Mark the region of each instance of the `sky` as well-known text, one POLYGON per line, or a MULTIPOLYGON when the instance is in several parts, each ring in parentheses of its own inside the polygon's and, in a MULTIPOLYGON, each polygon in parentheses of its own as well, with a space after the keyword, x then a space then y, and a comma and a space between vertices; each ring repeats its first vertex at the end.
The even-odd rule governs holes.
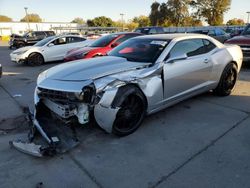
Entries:
MULTIPOLYGON (((127 20, 131 19, 136 16, 143 15, 148 15, 150 12, 150 6, 156 0, 91 0, 93 1, 87 0, 0 0, 0 15, 5 15, 12 18, 14 21, 18 21, 25 16, 25 12, 24 7, 28 7, 28 13, 35 13, 39 15, 44 21, 49 22, 68 22, 72 21, 76 17, 80 17, 85 20, 100 16, 105 16, 110 18, 116 21, 121 19, 120 13, 125 14, 123 19, 127 20)), ((250 0, 232 0, 231 8, 225 15, 225 22, 232 18, 240 18, 245 20, 243 21, 247 21, 247 16, 246 12, 250 10, 250 0)), ((158 0, 158 2, 167 2, 162 0, 158 0)))

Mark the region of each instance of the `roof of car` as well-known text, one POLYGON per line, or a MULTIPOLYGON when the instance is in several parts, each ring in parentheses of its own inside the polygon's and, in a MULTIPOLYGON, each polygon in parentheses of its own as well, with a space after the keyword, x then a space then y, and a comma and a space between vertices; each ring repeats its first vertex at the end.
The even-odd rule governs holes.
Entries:
POLYGON ((149 35, 145 35, 137 37, 135 38, 150 39, 157 39, 155 40, 167 39, 171 40, 177 38, 191 38, 198 37, 209 38, 205 35, 199 34, 193 34, 187 33, 189 34, 183 33, 176 33, 174 34, 165 34, 149 35))
POLYGON ((128 34, 132 34, 143 35, 141 33, 133 32, 118 32, 116 33, 111 33, 112 36, 112 34, 117 35, 119 35, 126 34, 124 35, 128 34))

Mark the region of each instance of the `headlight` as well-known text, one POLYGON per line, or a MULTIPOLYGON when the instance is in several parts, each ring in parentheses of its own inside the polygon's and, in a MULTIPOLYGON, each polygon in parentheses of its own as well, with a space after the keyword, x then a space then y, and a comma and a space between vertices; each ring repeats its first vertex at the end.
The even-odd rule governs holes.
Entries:
POLYGON ((13 54, 19 55, 23 54, 29 50, 22 50, 24 51, 19 51, 15 52, 14 50, 13 54))
POLYGON ((75 97, 80 101, 83 101, 84 99, 84 92, 80 92, 82 93, 75 93, 75 97))
POLYGON ((74 56, 78 59, 81 59, 82 58, 88 54, 88 52, 82 52, 84 53, 80 53, 74 56))

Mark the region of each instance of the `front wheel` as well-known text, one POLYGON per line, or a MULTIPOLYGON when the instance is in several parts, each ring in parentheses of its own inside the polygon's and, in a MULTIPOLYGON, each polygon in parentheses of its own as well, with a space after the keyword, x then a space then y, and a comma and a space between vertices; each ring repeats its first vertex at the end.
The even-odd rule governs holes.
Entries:
POLYGON ((218 85, 216 89, 213 91, 219 96, 226 96, 230 95, 234 88, 237 80, 238 74, 237 68, 235 64, 233 63, 231 63, 227 65, 223 71, 218 85))
POLYGON ((113 134, 120 136, 125 136, 130 134, 137 130, 141 124, 145 116, 146 112, 146 103, 144 95, 141 92, 138 88, 134 87, 130 88, 127 88, 131 91, 132 91, 129 95, 122 99, 119 103, 121 103, 120 108, 117 113, 116 118, 113 125, 113 129, 112 130, 113 134))
POLYGON ((32 53, 28 56, 27 63, 28 65, 35 66, 42 65, 44 63, 44 59, 42 55, 38 53, 32 53))

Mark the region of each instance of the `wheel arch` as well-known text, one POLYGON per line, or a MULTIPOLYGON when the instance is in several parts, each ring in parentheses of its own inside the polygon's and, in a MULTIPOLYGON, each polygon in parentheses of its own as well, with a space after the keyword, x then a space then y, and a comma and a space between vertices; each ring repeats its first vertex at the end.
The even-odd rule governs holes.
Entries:
POLYGON ((134 83, 130 83, 128 84, 127 84, 123 86, 119 87, 115 97, 111 105, 112 107, 116 107, 121 105, 122 101, 127 97, 135 92, 136 92, 140 91, 142 95, 144 98, 146 105, 146 110, 148 107, 148 102, 147 98, 144 93, 141 89, 138 84, 134 83), (138 90, 138 91, 135 90, 139 89, 138 90), (134 89, 135 88, 137 89, 134 89))

